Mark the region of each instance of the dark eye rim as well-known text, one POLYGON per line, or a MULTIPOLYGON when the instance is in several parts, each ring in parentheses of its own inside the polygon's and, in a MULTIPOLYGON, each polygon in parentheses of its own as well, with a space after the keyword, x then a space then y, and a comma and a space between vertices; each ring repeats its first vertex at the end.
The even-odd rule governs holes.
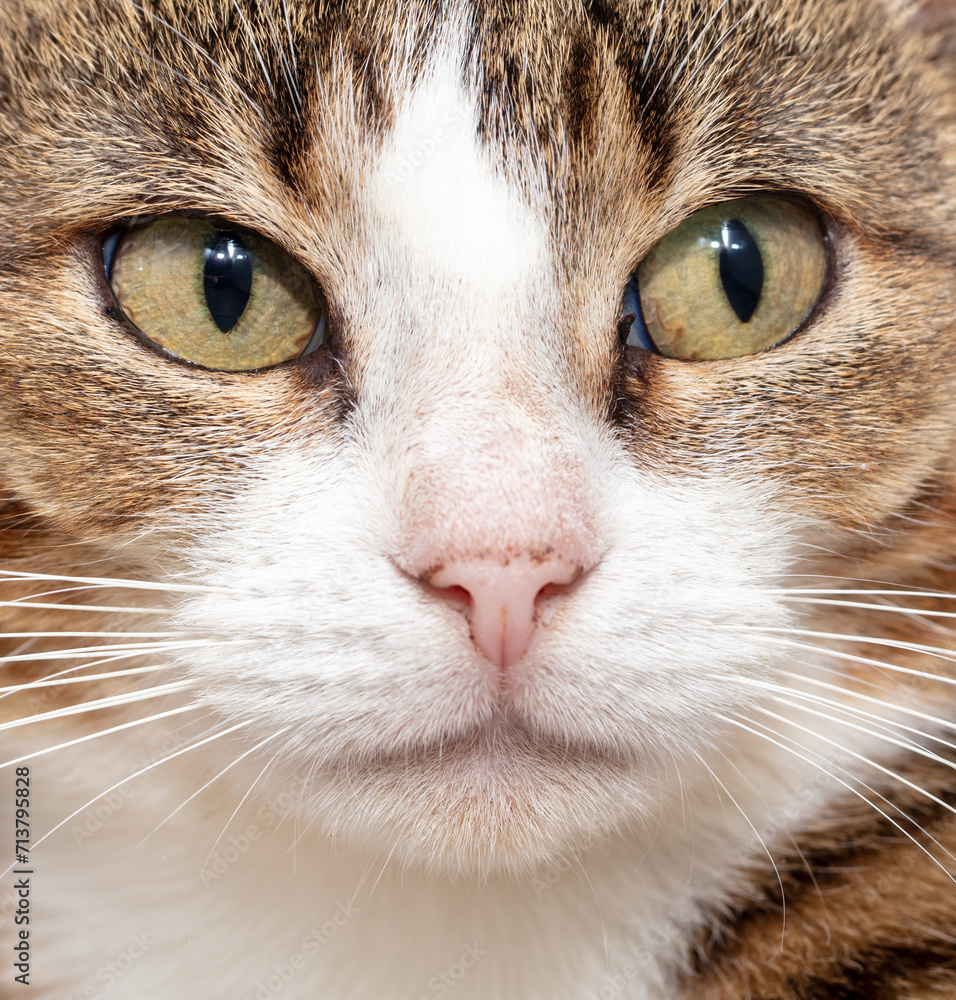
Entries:
MULTIPOLYGON (((816 301, 799 325, 779 341, 754 355, 744 355, 737 358, 715 359, 683 359, 666 357, 657 350, 626 343, 632 324, 625 325, 626 317, 622 309, 617 321, 617 336, 623 353, 637 352, 658 357, 662 363, 677 365, 712 365, 745 362, 755 357, 773 352, 791 341, 826 314, 839 284, 841 265, 839 250, 839 226, 832 212, 817 200, 807 195, 788 190, 751 188, 737 193, 729 192, 728 197, 702 204, 687 213, 668 233, 698 211, 730 202, 752 197, 773 198, 791 202, 812 213, 819 221, 826 257, 826 268, 823 283, 816 301)), ((647 331, 637 296, 637 319, 641 324, 646 342, 654 344, 647 331)), ((628 273, 624 290, 635 278, 644 257, 641 257, 628 273)), ((651 251, 649 246, 644 256, 651 251)))
POLYGON ((248 377, 286 367, 295 367, 310 363, 314 356, 331 350, 336 328, 334 313, 322 286, 313 273, 287 246, 245 224, 237 223, 225 216, 192 210, 180 210, 124 217, 89 237, 91 257, 95 267, 96 284, 100 292, 104 315, 119 326, 140 345, 167 362, 173 362, 185 369, 214 376, 248 377), (121 237, 129 231, 147 226, 167 218, 198 219, 209 223, 216 228, 235 232, 271 242, 302 267, 312 280, 314 290, 321 309, 321 318, 315 330, 324 324, 322 340, 313 350, 275 364, 258 368, 237 370, 210 368, 171 353, 151 339, 128 317, 116 297, 110 281, 113 259, 121 237))

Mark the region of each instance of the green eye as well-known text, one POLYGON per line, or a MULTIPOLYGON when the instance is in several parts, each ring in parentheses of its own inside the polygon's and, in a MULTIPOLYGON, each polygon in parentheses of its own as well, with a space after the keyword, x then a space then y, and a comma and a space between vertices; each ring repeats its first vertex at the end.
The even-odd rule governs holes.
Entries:
POLYGON ((633 274, 625 292, 624 313, 635 316, 626 343, 655 350, 668 357, 685 360, 729 359, 759 353, 786 339, 806 319, 820 297, 827 271, 827 248, 819 219, 811 211, 787 199, 757 196, 724 203, 695 212, 655 246, 633 274))
POLYGON ((211 369, 237 371, 265 368, 310 352, 322 343, 326 317, 310 277, 290 256, 270 241, 244 230, 218 228, 204 220, 168 216, 146 225, 133 228, 119 236, 107 265, 109 282, 115 297, 129 320, 151 341, 181 359, 211 369))

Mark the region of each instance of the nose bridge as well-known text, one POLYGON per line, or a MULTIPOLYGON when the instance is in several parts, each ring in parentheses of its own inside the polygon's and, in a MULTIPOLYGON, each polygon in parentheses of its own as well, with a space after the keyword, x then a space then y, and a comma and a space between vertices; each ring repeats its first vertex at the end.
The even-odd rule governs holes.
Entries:
POLYGON ((561 425, 571 422, 551 404, 538 400, 536 413, 499 395, 479 400, 474 397, 459 399, 425 421, 402 491, 405 529, 405 556, 414 575, 426 575, 453 561, 487 559, 503 563, 518 558, 541 559, 558 550, 571 563, 587 562, 596 544, 590 498, 588 463, 580 437, 561 425))
POLYGON ((572 584, 596 557, 598 549, 592 507, 587 422, 569 387, 563 293, 557 275, 548 203, 535 180, 505 167, 478 133, 479 96, 462 85, 458 55, 428 72, 400 112, 368 189, 369 206, 379 238, 374 249, 376 291, 358 343, 358 424, 379 484, 389 555, 401 569, 434 590, 468 596, 473 638, 487 658, 502 665, 523 655, 542 596, 572 584))

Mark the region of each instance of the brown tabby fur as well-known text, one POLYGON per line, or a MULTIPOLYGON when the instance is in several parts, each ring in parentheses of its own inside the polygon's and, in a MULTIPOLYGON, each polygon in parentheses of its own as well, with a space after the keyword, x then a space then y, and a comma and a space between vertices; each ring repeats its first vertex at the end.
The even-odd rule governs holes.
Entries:
MULTIPOLYGON (((761 45, 740 50, 736 27, 750 3, 666 1, 658 56, 643 79, 639 72, 656 10, 654 2, 475 0, 474 60, 486 76, 483 134, 521 169, 525 149, 535 149, 559 198, 553 223, 581 324, 608 328, 608 351, 582 358, 573 376, 629 437, 635 460, 688 472, 735 460, 791 483, 795 510, 832 525, 806 571, 956 592, 956 148, 950 0, 891 10, 879 0, 769 0, 754 9, 745 31, 761 45), (831 279, 821 318, 803 337, 749 361, 680 367, 619 352, 613 340, 617 289, 645 252, 694 207, 766 188, 803 193, 824 208, 848 253, 831 279), (714 16, 707 43, 688 49, 689 28, 714 16), (675 87, 666 69, 688 58, 675 87)), ((4 0, 0 12, 0 477, 4 499, 3 568, 85 576, 149 574, 140 560, 103 556, 104 547, 144 532, 165 510, 200 511, 205 497, 229 495, 249 457, 307 415, 315 438, 336 434, 361 386, 367 331, 355 329, 336 290, 349 263, 350 209, 359 136, 381 141, 391 120, 405 28, 423 53, 443 16, 442 3, 295 3, 291 30, 300 50, 306 103, 300 113, 286 87, 266 88, 255 52, 227 0, 143 0, 150 19, 135 4, 105 0, 4 0), (319 278, 333 310, 335 354, 249 376, 178 367, 149 349, 110 311, 97 261, 97 236, 129 216, 182 210, 227 216, 286 245, 319 278), (352 79, 358 112, 316 81, 344 76, 352 79)), ((783 885, 769 866, 749 873, 749 885, 697 941, 684 994, 697 1000, 924 999, 956 995, 956 889, 943 848, 956 855, 956 792, 951 747, 934 747, 944 760, 888 752, 886 765, 936 796, 944 806, 887 777, 878 790, 904 814, 913 840, 853 796, 810 828, 770 844, 783 885)), ((833 630, 953 648, 956 640, 918 618, 842 610, 829 618, 833 630)), ((4 628, 96 629, 89 615, 4 609, 4 628)), ((936 657, 862 643, 848 651, 932 672, 956 673, 936 657)), ((283 73, 262 4, 243 4, 273 81, 283 73)), ((5 683, 34 678, 55 665, 10 663, 5 683)), ((878 670, 857 663, 847 669, 890 692, 898 686, 878 670)), ((951 690, 925 682, 921 693, 951 715, 951 690)), ((58 727, 63 739, 105 724, 82 716, 58 727)), ((913 599, 927 613, 952 610, 949 599, 913 599)), ((78 697, 65 687, 45 703, 52 710, 78 697)), ((57 589, 21 584, 5 598, 57 589)), ((0 703, 5 718, 23 710, 11 699, 0 703)))

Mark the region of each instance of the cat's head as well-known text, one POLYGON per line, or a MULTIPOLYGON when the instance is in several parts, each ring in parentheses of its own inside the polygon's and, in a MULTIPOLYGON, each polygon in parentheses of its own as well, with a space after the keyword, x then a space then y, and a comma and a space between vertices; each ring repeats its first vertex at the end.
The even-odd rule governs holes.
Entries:
POLYGON ((675 767, 692 782, 745 737, 739 724, 795 649, 793 592, 819 574, 925 583, 919 567, 946 547, 919 505, 947 508, 953 489, 954 188, 946 84, 915 31, 875 2, 631 3, 575 11, 547 2, 516 10, 310 4, 30 2, 0 10, 0 213, 8 237, 0 253, 0 449, 5 489, 50 529, 96 544, 149 578, 198 588, 178 601, 176 623, 205 644, 169 656, 206 704, 283 767, 311 775, 301 805, 331 831, 397 848, 407 858, 449 868, 519 867, 655 813, 675 767))

